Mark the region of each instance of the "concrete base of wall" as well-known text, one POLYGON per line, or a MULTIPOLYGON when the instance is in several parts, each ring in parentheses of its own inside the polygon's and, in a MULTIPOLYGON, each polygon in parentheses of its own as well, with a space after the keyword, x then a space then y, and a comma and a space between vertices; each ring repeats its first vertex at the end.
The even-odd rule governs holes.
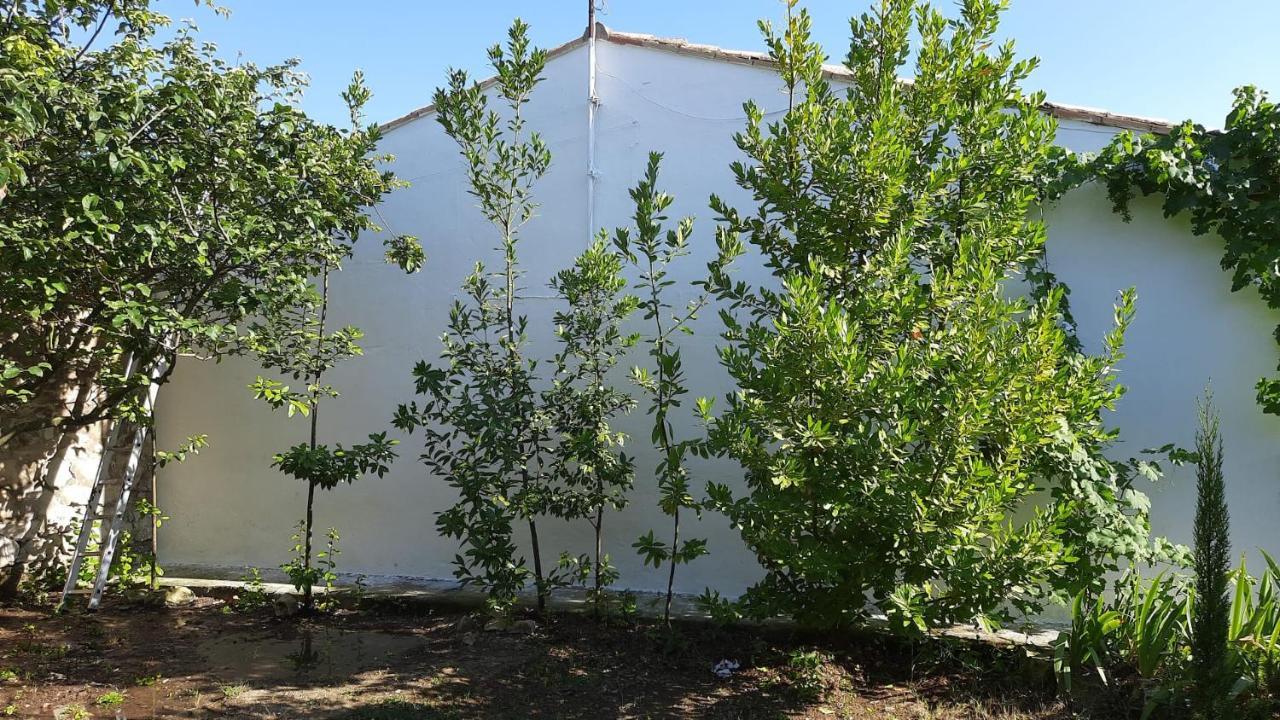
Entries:
MULTIPOLYGON (((476 609, 484 607, 486 594, 448 579, 387 576, 363 577, 365 598, 431 607, 442 607, 476 609)), ((175 566, 166 568, 169 575, 158 582, 164 587, 188 587, 198 595, 224 596, 237 593, 245 587, 244 568, 205 566, 175 566)), ((1018 630, 1004 629, 991 633, 971 625, 958 625, 936 631, 935 636, 1007 646, 1022 646, 1037 653, 1050 648, 1058 636, 1061 628, 1027 625, 1018 630)), ((549 609, 555 612, 589 612, 585 591, 579 587, 556 590, 549 600, 549 609)), ((673 597, 672 617, 685 622, 711 622, 711 617, 697 606, 696 596, 678 594, 673 597)), ((651 619, 661 617, 664 595, 657 593, 633 591, 638 615, 651 619)), ((276 569, 262 572, 264 591, 276 595, 295 593, 294 587, 283 581, 284 575, 276 569)), ((340 585, 335 587, 333 592, 350 592, 358 577, 339 574, 340 585)), ((520 596, 520 607, 532 608, 537 600, 530 590, 520 596)), ((885 627, 884 616, 872 616, 871 627, 885 627)), ((768 622, 772 625, 790 625, 789 621, 779 619, 768 622)), ((316 588, 316 594, 324 594, 326 589, 316 588)))

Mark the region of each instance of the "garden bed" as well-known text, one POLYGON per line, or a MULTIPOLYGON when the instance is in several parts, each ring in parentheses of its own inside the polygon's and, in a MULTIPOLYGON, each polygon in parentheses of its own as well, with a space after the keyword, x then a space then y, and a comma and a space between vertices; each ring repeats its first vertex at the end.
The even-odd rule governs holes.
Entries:
POLYGON ((877 635, 817 638, 785 628, 720 629, 704 624, 680 624, 670 634, 651 620, 617 618, 601 624, 582 614, 560 614, 510 630, 490 630, 462 611, 438 609, 340 611, 313 618, 276 619, 269 608, 236 613, 222 600, 202 596, 191 607, 172 609, 114 603, 97 613, 54 615, 40 608, 0 608, 0 711, 19 717, 181 717, 290 718, 647 718, 670 717, 753 718, 1066 718, 1072 715, 1052 698, 1052 677, 1045 662, 1028 660, 1026 651, 950 640, 911 645, 877 635), (720 678, 713 670, 722 659, 739 665, 720 678))

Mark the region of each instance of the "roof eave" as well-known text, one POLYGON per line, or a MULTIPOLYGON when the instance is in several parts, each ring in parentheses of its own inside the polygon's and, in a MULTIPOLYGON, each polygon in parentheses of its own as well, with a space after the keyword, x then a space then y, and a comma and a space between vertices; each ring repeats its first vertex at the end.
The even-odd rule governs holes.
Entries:
MULTIPOLYGON (((651 48, 669 52, 744 65, 774 69, 778 64, 764 52, 726 49, 717 46, 692 43, 682 39, 660 37, 652 35, 611 30, 602 23, 596 23, 597 39, 617 44, 651 48)), ((1071 120, 1115 129, 1167 134, 1179 124, 1163 119, 1121 114, 1099 109, 1046 101, 1042 107, 1046 113, 1060 120, 1071 120)), ((381 125, 383 132, 393 130, 431 113, 436 109, 432 103, 381 125)), ((548 51, 548 59, 567 53, 586 43, 590 32, 585 30, 582 35, 548 51)), ((844 66, 827 64, 823 68, 826 75, 833 79, 849 79, 853 74, 844 66)), ((485 88, 496 84, 496 76, 480 82, 480 87, 485 88)))

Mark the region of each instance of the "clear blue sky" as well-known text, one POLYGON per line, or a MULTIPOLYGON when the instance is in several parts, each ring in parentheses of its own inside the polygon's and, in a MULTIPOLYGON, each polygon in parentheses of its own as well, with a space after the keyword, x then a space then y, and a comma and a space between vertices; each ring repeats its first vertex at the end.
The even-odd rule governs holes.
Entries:
MULTIPOLYGON (((1021 54, 1039 56, 1043 63, 1027 87, 1044 89, 1054 101, 1177 120, 1188 118, 1219 127, 1229 106, 1231 88, 1248 82, 1280 94, 1280 0, 1014 0, 1002 26, 1002 34, 1016 39, 1021 54)), ((364 70, 375 95, 368 110, 372 120, 386 121, 427 103, 450 65, 487 77, 486 48, 502 37, 513 16, 531 22, 533 41, 548 48, 580 35, 586 24, 586 0, 218 0, 232 15, 225 20, 184 0, 159 0, 158 8, 175 18, 194 18, 201 27, 201 37, 217 44, 224 55, 266 64, 297 56, 313 82, 302 103, 309 112, 329 122, 346 121, 338 94, 356 67, 364 70)), ((616 29, 675 37, 737 49, 763 49, 754 21, 760 17, 779 19, 784 11, 780 0, 607 0, 599 19, 616 29)), ((808 0, 817 36, 835 62, 842 58, 847 46, 847 18, 867 8, 869 0, 808 0)), ((941 0, 937 5, 952 13, 954 4, 941 0)))

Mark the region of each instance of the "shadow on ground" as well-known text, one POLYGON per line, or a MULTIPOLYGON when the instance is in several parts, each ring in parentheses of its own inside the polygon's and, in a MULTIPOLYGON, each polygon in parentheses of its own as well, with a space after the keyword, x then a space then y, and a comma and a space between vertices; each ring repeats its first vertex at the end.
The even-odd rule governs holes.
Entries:
POLYGON ((809 637, 789 632, 680 626, 672 633, 653 623, 599 623, 580 615, 551 617, 527 633, 487 632, 461 614, 342 614, 307 620, 277 620, 265 615, 232 613, 220 602, 202 597, 199 607, 177 610, 115 606, 93 615, 54 616, 38 610, 0 609, 0 678, 0 712, 12 706, 17 717, 120 717, 230 717, 251 719, 324 718, 339 720, 398 720, 402 718, 753 718, 803 717, 912 718, 1064 718, 1070 715, 1047 698, 1042 671, 1023 668, 1016 653, 966 649, 953 645, 910 646, 875 637, 809 637), (711 671, 719 660, 735 660, 740 667, 724 679, 711 671))

